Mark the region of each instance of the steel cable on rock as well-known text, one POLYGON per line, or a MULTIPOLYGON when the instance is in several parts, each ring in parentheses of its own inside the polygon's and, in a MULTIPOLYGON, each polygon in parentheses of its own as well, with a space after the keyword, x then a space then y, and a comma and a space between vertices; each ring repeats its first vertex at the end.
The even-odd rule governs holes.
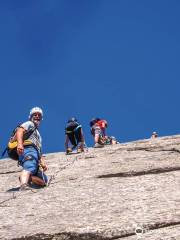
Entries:
POLYGON ((48 185, 53 184, 60 182, 61 181, 52 182, 53 180, 55 180, 59 173, 66 169, 70 166, 72 166, 75 162, 76 161, 78 160, 78 156, 74 156, 72 161, 68 161, 70 160, 67 158, 66 158, 69 163, 63 166, 58 166, 58 168, 54 174, 52 175, 51 176, 52 180, 51 181, 51 183, 48 185))
MULTIPOLYGON (((69 158, 67 158, 66 159, 68 162, 69 163, 63 166, 59 166, 55 173, 54 174, 50 176, 50 179, 46 185, 47 188, 50 184, 54 184, 59 182, 61 181, 57 181, 52 183, 53 180, 55 180, 59 172, 61 172, 66 169, 70 166, 72 166, 78 159, 82 159, 82 157, 80 156, 77 156, 73 157, 72 161, 70 161, 69 158)), ((0 207, 4 207, 6 206, 1 206, 3 204, 11 200, 17 199, 22 193, 22 191, 19 191, 16 193, 13 192, 11 197, 8 198, 0 202, 0 206, 0 207)), ((30 188, 28 190, 32 191, 30 192, 36 193, 37 191, 30 188)), ((88 148, 85 144, 86 152, 88 152, 88 148)), ((44 179, 44 171, 42 171, 43 181, 44 179)))
MULTIPOLYGON (((79 159, 80 159, 84 158, 81 156, 86 154, 87 153, 88 153, 89 150, 86 144, 84 144, 84 146, 86 150, 83 152, 81 152, 81 155, 73 157, 73 159, 71 162, 70 160, 67 156, 66 159, 68 163, 69 161, 69 163, 61 167, 62 166, 59 166, 55 173, 56 174, 51 175, 51 183, 49 184, 54 184, 59 182, 61 181, 57 181, 52 183, 53 179, 54 181, 56 177, 57 177, 58 173, 66 169, 68 168, 66 167, 72 166, 75 162, 76 161, 79 159)), ((59 161, 58 161, 59 163, 61 162, 59 161)), ((85 156, 84 157, 85 159, 85 156)))
MULTIPOLYGON (((24 191, 19 191, 15 193, 13 191, 12 196, 13 197, 10 197, 0 202, 0 208, 1 207, 7 207, 5 206, 1 206, 1 204, 2 204, 11 200, 17 199, 23 192, 24 191)), ((38 192, 30 188, 27 190, 29 190, 34 193, 38 192)), ((4 193, 6 193, 5 191, 4 193)))

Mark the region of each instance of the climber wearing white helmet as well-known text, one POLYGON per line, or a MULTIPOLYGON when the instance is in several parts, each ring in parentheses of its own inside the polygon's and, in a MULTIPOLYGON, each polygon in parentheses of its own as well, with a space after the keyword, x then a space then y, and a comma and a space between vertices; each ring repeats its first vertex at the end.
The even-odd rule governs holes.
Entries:
POLYGON ((32 118, 34 113, 39 113, 41 116, 41 121, 43 118, 43 113, 42 109, 38 107, 35 107, 30 110, 29 118, 31 121, 31 117, 32 118))
POLYGON ((23 123, 19 126, 15 135, 15 137, 17 141, 17 152, 19 156, 19 163, 23 168, 19 180, 20 178, 20 184, 21 184, 20 188, 21 190, 28 189, 31 182, 37 184, 41 186, 45 186, 48 180, 46 175, 44 173, 47 169, 47 167, 42 156, 42 150, 41 152, 42 144, 42 140, 38 129, 41 121, 43 118, 43 113, 42 109, 38 107, 35 107, 30 110, 29 119, 30 120, 23 123), (27 143, 25 146, 24 142, 25 138, 27 143))

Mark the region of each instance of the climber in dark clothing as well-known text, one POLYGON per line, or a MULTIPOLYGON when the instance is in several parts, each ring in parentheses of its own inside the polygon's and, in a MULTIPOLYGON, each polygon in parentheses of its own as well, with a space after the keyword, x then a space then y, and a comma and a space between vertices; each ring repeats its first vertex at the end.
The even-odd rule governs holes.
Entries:
POLYGON ((71 118, 67 123, 65 129, 65 150, 67 154, 71 153, 73 149, 77 148, 77 153, 83 152, 84 150, 84 143, 85 143, 84 139, 84 135, 82 130, 82 126, 78 123, 76 118, 71 118), (69 147, 68 148, 69 143, 73 146, 69 147))

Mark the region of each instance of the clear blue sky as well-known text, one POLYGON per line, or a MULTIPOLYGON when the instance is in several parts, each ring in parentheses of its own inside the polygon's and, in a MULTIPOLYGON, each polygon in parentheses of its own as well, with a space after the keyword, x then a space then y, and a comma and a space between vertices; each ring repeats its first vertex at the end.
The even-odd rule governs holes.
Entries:
POLYGON ((64 129, 67 119, 72 116, 76 116, 83 126, 85 134, 87 145, 91 147, 93 143, 89 128, 89 120, 93 117, 106 118, 109 124, 108 133, 115 136, 122 142, 148 138, 154 130, 162 136, 180 133, 180 112, 179 108, 180 88, 180 0, 153 0, 149 1, 139 0, 46 0, 34 0, 30 1, 18 0, 1 0, 0 5, 0 67, 1 99, 0 103, 1 117, 0 140, 0 150, 4 148, 12 129, 20 122, 26 121, 30 110, 34 106, 41 106, 44 111, 44 119, 40 128, 43 139, 43 149, 45 153, 63 151, 64 147, 64 129))

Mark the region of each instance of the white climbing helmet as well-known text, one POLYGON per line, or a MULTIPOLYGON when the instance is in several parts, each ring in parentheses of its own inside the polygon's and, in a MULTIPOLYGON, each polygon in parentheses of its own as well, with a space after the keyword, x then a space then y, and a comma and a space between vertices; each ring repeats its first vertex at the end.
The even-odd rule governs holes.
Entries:
POLYGON ((39 107, 33 107, 30 111, 29 115, 29 119, 31 119, 32 115, 35 113, 40 113, 42 117, 43 120, 43 112, 41 108, 39 107))

